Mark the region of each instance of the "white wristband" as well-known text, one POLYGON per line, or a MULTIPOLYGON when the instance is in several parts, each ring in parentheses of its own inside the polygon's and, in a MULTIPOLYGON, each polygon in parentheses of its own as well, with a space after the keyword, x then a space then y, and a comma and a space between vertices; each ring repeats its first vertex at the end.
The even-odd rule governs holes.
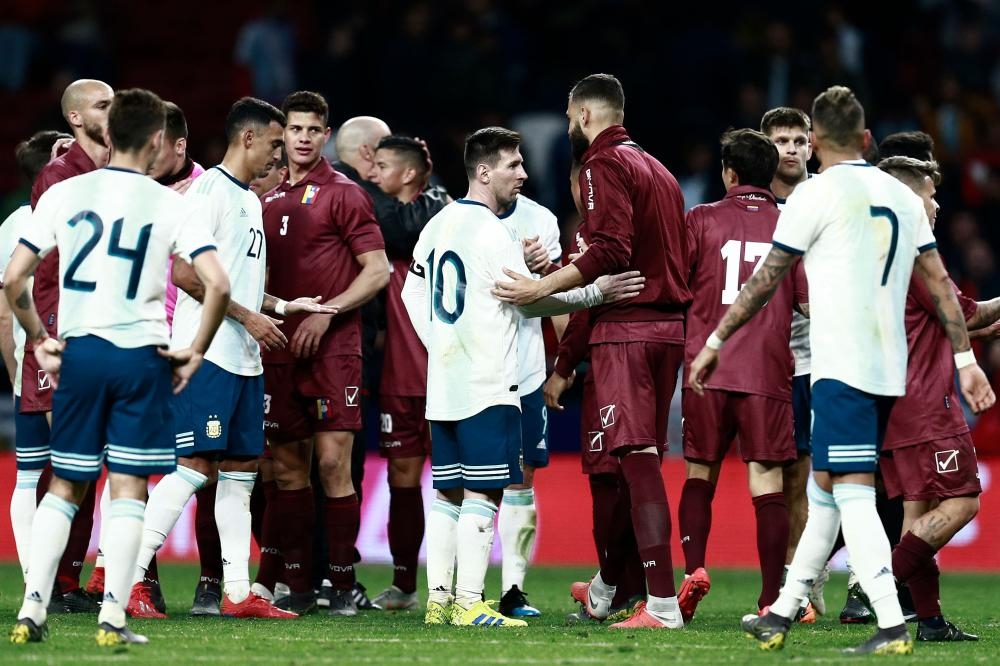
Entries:
POLYGON ((973 351, 970 349, 965 351, 954 354, 955 363, 957 369, 961 369, 970 365, 976 364, 976 359, 973 351))
POLYGON ((274 307, 274 312, 279 315, 284 316, 286 315, 286 307, 288 303, 287 301, 278 299, 274 307))
POLYGON ((705 342, 705 346, 713 350, 718 351, 723 347, 724 341, 718 337, 714 331, 713 331, 705 342))

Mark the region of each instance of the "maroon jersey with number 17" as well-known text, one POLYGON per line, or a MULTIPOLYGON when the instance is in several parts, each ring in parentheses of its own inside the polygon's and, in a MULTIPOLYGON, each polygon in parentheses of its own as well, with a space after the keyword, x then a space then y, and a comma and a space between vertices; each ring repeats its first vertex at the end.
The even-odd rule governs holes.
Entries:
MULTIPOLYGON (((731 188, 723 200, 692 208, 687 215, 688 246, 691 275, 689 286, 694 296, 687 314, 685 355, 685 364, 689 366, 744 285, 763 262, 771 248, 771 241, 779 214, 773 194, 767 190, 749 186, 731 188)), ((720 355, 725 359, 706 382, 706 388, 760 395, 790 401, 790 388, 794 365, 789 345, 793 304, 808 302, 808 291, 802 262, 797 259, 792 270, 760 313, 728 339, 720 355)), ((686 371, 684 388, 689 388, 686 371)))

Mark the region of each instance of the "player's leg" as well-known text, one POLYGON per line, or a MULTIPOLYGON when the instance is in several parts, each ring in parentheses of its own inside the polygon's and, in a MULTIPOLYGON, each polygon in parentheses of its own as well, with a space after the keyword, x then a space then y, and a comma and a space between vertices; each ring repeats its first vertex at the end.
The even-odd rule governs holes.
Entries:
POLYGON ((16 481, 10 500, 10 515, 15 544, 23 574, 26 574, 30 553, 30 539, 33 518, 37 507, 36 491, 43 469, 49 464, 50 454, 50 428, 45 416, 41 414, 21 414, 20 409, 20 396, 15 396, 14 412, 15 430, 16 481))
POLYGON ((195 536, 197 544, 200 568, 199 580, 195 594, 195 601, 191 610, 192 616, 217 615, 222 596, 221 587, 223 576, 221 544, 215 516, 215 507, 218 483, 206 486, 195 493, 196 506, 195 511, 195 536))
MULTIPOLYGON (((260 523, 260 536, 258 541, 261 553, 258 571, 251 589, 255 594, 274 600, 274 588, 281 578, 284 564, 281 549, 281 527, 277 520, 277 485, 274 475, 273 461, 269 445, 258 461, 260 491, 263 496, 262 514, 259 519, 260 523)), ((253 501, 251 505, 252 515, 255 510, 253 501)))
POLYGON ((426 528, 426 566, 428 589, 428 598, 425 615, 425 624, 445 624, 451 621, 452 594, 457 553, 457 528, 464 494, 456 426, 455 422, 430 422, 431 437, 433 442, 431 458, 433 485, 436 491, 436 498, 427 517, 426 528))

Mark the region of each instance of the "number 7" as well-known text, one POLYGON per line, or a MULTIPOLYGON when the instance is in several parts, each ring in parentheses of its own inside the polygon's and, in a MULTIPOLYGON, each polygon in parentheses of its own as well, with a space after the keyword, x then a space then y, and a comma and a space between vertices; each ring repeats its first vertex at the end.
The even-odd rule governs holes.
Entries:
POLYGON ((898 241, 899 229, 899 223, 896 214, 890 209, 886 207, 874 206, 870 206, 870 214, 873 218, 884 217, 888 220, 892 228, 891 239, 881 283, 881 287, 887 285, 889 273, 894 257, 898 241))

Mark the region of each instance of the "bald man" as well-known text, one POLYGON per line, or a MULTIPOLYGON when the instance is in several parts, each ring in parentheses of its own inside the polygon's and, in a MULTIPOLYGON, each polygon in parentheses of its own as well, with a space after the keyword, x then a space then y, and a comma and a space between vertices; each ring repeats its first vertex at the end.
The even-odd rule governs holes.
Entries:
MULTIPOLYGON (((103 138, 107 129, 108 113, 114 92, 108 84, 95 79, 82 79, 73 82, 65 89, 61 101, 61 109, 75 139, 67 152, 51 162, 41 171, 32 188, 31 197, 32 209, 47 189, 56 183, 107 166, 110 151, 103 138)), ((73 523, 68 543, 57 573, 57 588, 53 594, 49 612, 98 612, 98 603, 79 587, 80 574, 91 535, 95 498, 95 484, 91 484, 73 523)), ((59 292, 58 251, 52 251, 39 265, 36 271, 33 292, 34 301, 49 335, 56 336, 59 292)), ((24 359, 21 414, 51 414, 53 388, 48 376, 38 368, 30 340, 26 345, 24 359)), ((40 492, 47 490, 51 469, 47 468, 39 483, 40 492)))

